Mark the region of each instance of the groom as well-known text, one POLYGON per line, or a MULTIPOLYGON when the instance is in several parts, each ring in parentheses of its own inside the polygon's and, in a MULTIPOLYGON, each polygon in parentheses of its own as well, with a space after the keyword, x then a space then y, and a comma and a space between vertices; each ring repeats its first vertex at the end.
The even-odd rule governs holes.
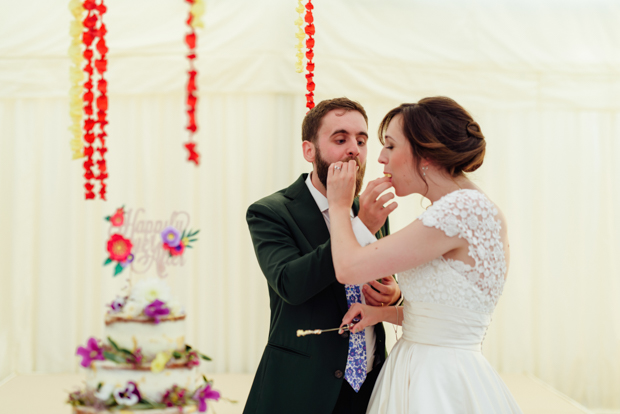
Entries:
MULTIPOLYGON (((339 284, 336 279, 332 259, 329 231, 329 212, 326 195, 327 169, 332 162, 354 159, 359 165, 356 193, 361 189, 367 154, 367 116, 362 106, 344 97, 321 102, 305 116, 302 126, 303 156, 314 165, 311 174, 303 174, 290 186, 256 202, 249 207, 246 217, 259 264, 267 280, 270 298, 271 318, 268 340, 244 410, 245 414, 264 413, 275 414, 284 413, 307 414, 352 413, 365 412, 375 382, 385 358, 385 331, 381 324, 367 328, 349 340, 349 333, 331 332, 297 338, 296 330, 337 328, 350 303, 360 299, 373 306, 388 306, 398 301, 401 292, 392 276, 360 287, 339 284)), ((354 231, 360 244, 366 245, 389 233, 388 215, 393 209, 382 208, 384 200, 376 198, 389 187, 388 179, 382 178, 369 183, 364 193, 353 204, 351 213, 354 231)))

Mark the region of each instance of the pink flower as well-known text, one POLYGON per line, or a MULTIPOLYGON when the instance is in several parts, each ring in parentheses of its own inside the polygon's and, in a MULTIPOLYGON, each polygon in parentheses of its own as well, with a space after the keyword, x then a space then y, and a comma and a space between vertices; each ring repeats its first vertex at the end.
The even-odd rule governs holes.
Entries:
POLYGON ((144 357, 139 346, 131 355, 126 356, 125 361, 126 359, 126 362, 134 365, 134 367, 141 364, 144 357))
POLYGON ((168 407, 177 406, 183 406, 187 404, 186 390, 176 385, 175 385, 166 392, 162 399, 162 403, 168 407))
POLYGON ((207 405, 206 400, 211 399, 217 401, 220 397, 220 392, 211 389, 211 384, 208 383, 203 386, 197 389, 193 397, 198 403, 199 412, 205 412, 207 409, 207 405))
POLYGON ((200 363, 200 358, 197 352, 195 351, 191 351, 187 353, 187 366, 189 367, 198 366, 200 363))
POLYGON ((76 355, 82 356, 81 366, 85 367, 89 367, 94 360, 104 360, 103 351, 99 345, 97 340, 93 336, 88 340, 86 348, 81 346, 77 350, 76 355))
POLYGON ((122 225, 124 221, 124 214, 123 208, 117 209, 114 215, 110 217, 110 221, 113 226, 117 227, 122 225))

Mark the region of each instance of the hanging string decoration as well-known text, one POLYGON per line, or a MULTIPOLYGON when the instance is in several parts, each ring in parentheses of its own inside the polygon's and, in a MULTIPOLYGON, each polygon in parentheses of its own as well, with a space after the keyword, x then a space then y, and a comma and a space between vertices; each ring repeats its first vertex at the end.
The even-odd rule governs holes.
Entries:
POLYGON ((197 38, 195 29, 204 27, 202 20, 201 20, 205 10, 204 0, 186 0, 191 6, 188 18, 186 22, 190 30, 185 37, 185 42, 189 49, 187 56, 189 62, 188 81, 186 89, 186 109, 188 116, 188 124, 186 128, 189 132, 189 141, 184 145, 188 152, 188 160, 199 166, 199 154, 196 150, 197 143, 193 141, 193 137, 197 130, 196 118, 197 90, 196 82, 197 72, 194 63, 196 56, 196 42, 197 38))
POLYGON ((71 0, 68 6, 75 18, 70 27, 72 41, 69 51, 72 64, 70 71, 70 77, 72 85, 70 91, 70 115, 73 123, 69 128, 73 135, 71 142, 71 147, 74 159, 86 157, 84 162, 85 196, 86 200, 95 198, 94 182, 99 181, 100 185, 99 194, 101 199, 106 200, 106 186, 105 181, 108 177, 105 156, 107 150, 105 141, 107 136, 105 129, 107 122, 107 82, 104 76, 107 69, 107 54, 108 50, 105 40, 106 28, 102 18, 107 10, 103 0, 85 0, 81 3, 77 0, 71 0), (92 170, 96 163, 97 171, 92 170), (95 147, 97 139, 100 146, 95 147), (94 105, 97 109, 96 117, 94 105), (96 71, 98 79, 94 76, 96 71), (86 81, 82 84, 85 76, 86 81))
POLYGON ((313 80, 314 72, 314 66, 313 59, 314 55, 313 50, 315 42, 314 39, 315 31, 315 27, 313 23, 313 13, 312 15, 313 6, 311 0, 308 0, 305 6, 306 10, 305 18, 304 19, 307 24, 305 28, 305 34, 309 36, 306 40, 306 49, 307 47, 306 55, 307 61, 306 68, 308 72, 306 75, 308 93, 306 94, 307 102, 306 107, 310 110, 315 106, 314 101, 314 96, 315 84, 313 80))
POLYGON ((82 67, 84 60, 81 49, 82 42, 81 38, 84 28, 82 21, 82 17, 84 13, 84 8, 80 0, 71 0, 69 3, 69 9, 74 18, 71 22, 70 29, 71 42, 68 53, 71 63, 69 75, 70 79, 69 100, 69 104, 71 123, 69 128, 72 138, 70 142, 70 146, 72 153, 72 159, 78 159, 84 157, 82 135, 82 115, 83 111, 82 94, 82 82, 84 78, 84 73, 82 67))
POLYGON ((303 14, 305 10, 302 0, 298 0, 298 6, 295 11, 300 15, 295 21, 295 25, 299 28, 296 34, 296 37, 298 40, 296 47, 297 51, 296 55, 297 59, 296 64, 296 73, 303 73, 303 51, 302 53, 303 45, 303 41, 305 37, 305 33, 303 27, 303 14))
POLYGON ((94 99, 93 86, 93 60, 94 54, 93 47, 93 43, 96 37, 96 30, 98 14, 95 12, 96 4, 93 0, 85 0, 82 5, 86 9, 87 14, 83 21, 84 30, 82 35, 82 39, 84 46, 83 56, 86 60, 86 64, 83 69, 87 80, 84 84, 83 99, 83 109, 85 117, 83 128, 83 138, 85 142, 83 151, 86 159, 83 164, 85 170, 84 177, 86 179, 85 188, 86 190, 85 199, 95 199, 94 186, 92 182, 95 177, 92 168, 94 166, 93 159, 93 144, 95 137, 94 131, 95 125, 95 120, 93 116, 93 103, 94 99))
POLYGON ((107 10, 103 0, 101 0, 96 9, 99 14, 99 27, 97 31, 97 42, 96 49, 100 57, 95 62, 95 67, 99 76, 97 84, 98 96, 96 100, 97 114, 97 118, 96 122, 99 130, 97 137, 100 146, 95 149, 99 154, 99 158, 96 162, 98 171, 96 178, 100 183, 99 195, 101 199, 106 200, 106 186, 105 179, 108 178, 105 155, 107 151, 106 142, 107 134, 105 130, 108 123, 107 118, 108 103, 107 90, 107 81, 104 76, 107 70, 107 58, 108 48, 105 40, 105 36, 107 32, 106 26, 103 22, 103 16, 107 10))

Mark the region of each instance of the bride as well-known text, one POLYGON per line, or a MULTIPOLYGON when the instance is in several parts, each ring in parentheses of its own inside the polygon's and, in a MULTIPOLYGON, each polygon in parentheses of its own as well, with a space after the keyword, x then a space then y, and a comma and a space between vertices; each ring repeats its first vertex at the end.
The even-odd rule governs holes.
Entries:
POLYGON ((509 259, 509 247, 505 217, 496 205, 465 174, 482 166, 486 143, 479 126, 464 108, 451 99, 444 97, 424 98, 416 104, 404 104, 390 111, 380 123, 379 134, 383 147, 379 159, 398 197, 418 193, 429 199, 432 204, 426 211, 405 228, 363 248, 357 243, 350 222, 350 209, 353 199, 357 166, 354 161, 332 163, 328 172, 327 191, 330 210, 332 253, 337 279, 344 284, 359 284, 396 273, 404 299, 404 307, 375 307, 355 303, 342 320, 345 325, 357 318, 361 320, 352 328, 356 332, 382 321, 403 325, 403 335, 394 347, 379 376, 368 407, 368 413, 494 413, 522 413, 503 381, 481 353, 482 342, 505 283, 509 259))

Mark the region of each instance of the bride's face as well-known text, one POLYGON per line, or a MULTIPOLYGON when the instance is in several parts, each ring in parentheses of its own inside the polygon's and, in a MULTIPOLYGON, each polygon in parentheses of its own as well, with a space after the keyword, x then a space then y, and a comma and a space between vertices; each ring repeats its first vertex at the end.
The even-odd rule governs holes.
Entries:
POLYGON ((417 173, 410 144, 403 132, 402 117, 399 113, 390 122, 386 130, 384 137, 384 146, 380 154, 378 161, 384 165, 384 174, 388 173, 392 175, 391 180, 397 196, 403 196, 422 191, 425 187, 424 183, 417 173))

